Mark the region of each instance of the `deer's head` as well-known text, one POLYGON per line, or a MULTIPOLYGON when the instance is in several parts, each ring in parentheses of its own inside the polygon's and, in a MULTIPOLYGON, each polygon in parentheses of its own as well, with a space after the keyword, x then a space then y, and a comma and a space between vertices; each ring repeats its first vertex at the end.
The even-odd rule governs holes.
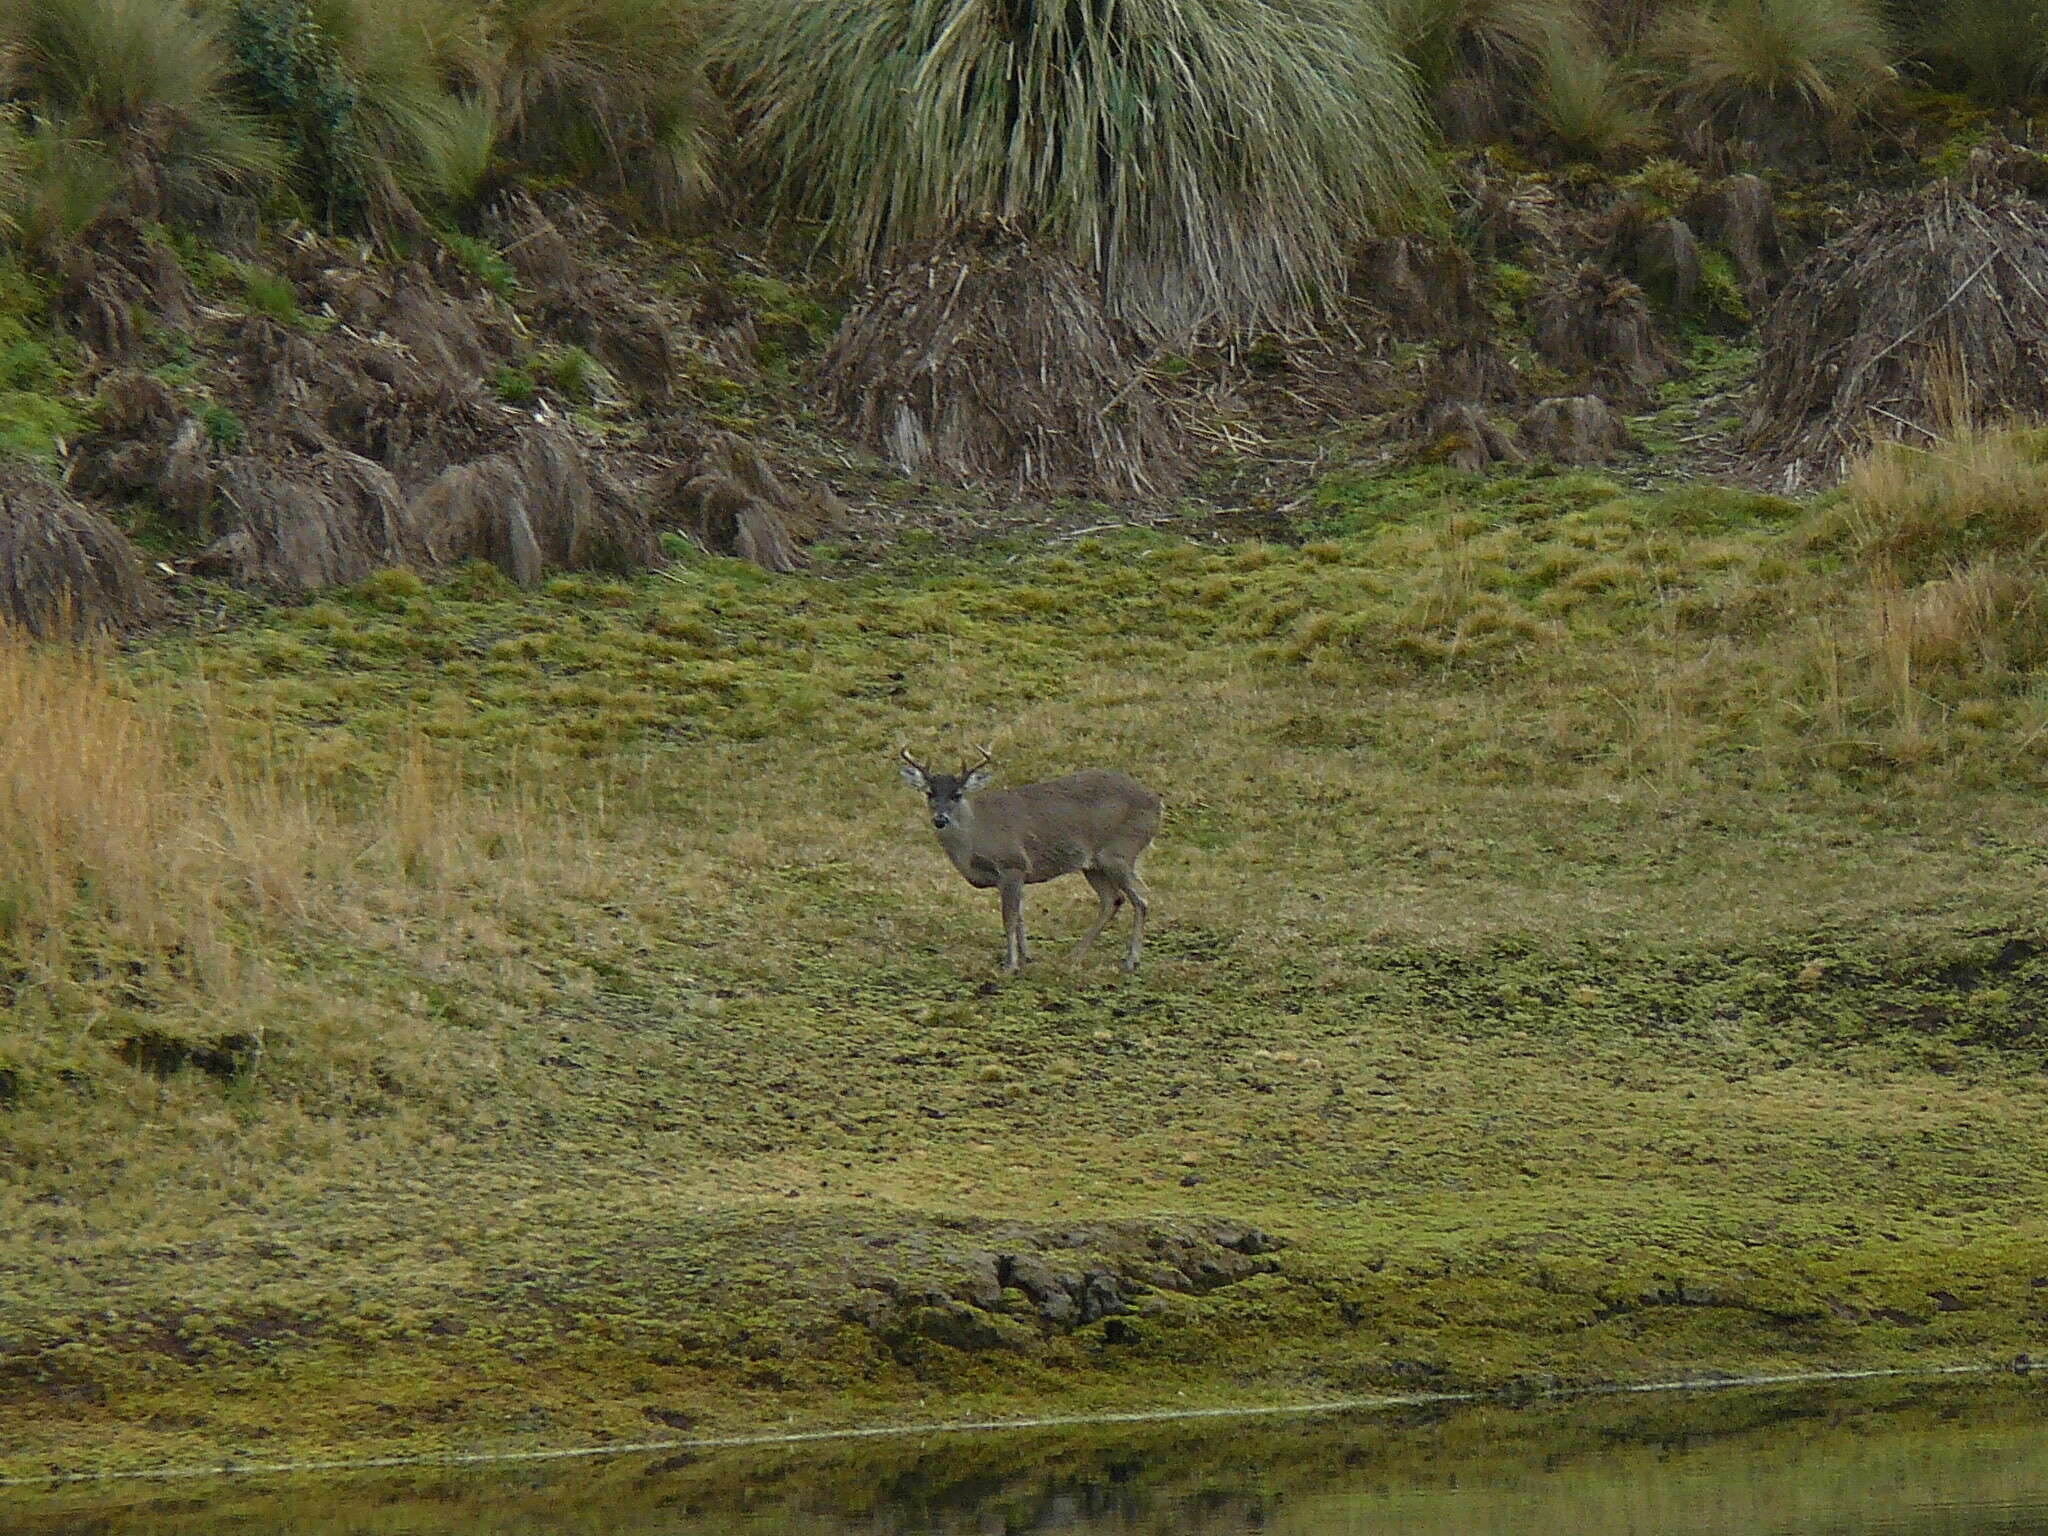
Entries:
POLYGON ((905 746, 901 751, 901 770, 907 784, 926 795, 934 829, 943 832, 961 820, 965 797, 987 785, 992 777, 992 756, 986 748, 981 749, 979 762, 963 766, 958 774, 935 772, 913 758, 905 746))

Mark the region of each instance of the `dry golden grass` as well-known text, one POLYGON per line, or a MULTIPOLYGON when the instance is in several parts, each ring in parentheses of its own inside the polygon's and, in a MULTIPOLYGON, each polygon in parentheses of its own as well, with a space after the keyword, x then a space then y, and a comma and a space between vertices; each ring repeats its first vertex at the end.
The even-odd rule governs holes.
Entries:
POLYGON ((446 1134, 494 1051, 475 1040, 444 1038, 461 990, 443 1000, 421 991, 455 949, 512 1000, 532 993, 537 978, 506 926, 537 901, 603 883, 601 866, 581 860, 538 784, 478 790, 464 783, 453 758, 411 731, 388 743, 389 771, 373 783, 334 784, 298 751, 258 737, 199 680, 170 699, 144 702, 102 658, 0 636, 0 1107, 17 1100, 40 1110, 0 1116, 0 1152, 16 1176, 0 1183, 0 1229, 50 1237, 179 1232, 221 1197, 249 1198, 303 1169, 321 1183, 446 1134), (407 1091, 367 1123, 350 1116, 402 1072, 407 1091), (397 975, 367 986, 343 980, 351 968, 392 964, 397 975), (44 1201, 48 1177, 96 1207, 44 1201))

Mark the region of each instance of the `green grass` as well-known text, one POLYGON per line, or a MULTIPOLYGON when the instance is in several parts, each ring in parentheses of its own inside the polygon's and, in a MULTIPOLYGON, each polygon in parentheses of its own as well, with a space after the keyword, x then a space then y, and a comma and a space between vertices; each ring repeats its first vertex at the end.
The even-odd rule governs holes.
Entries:
POLYGON ((68 349, 45 325, 47 305, 46 286, 17 265, 0 256, 0 455, 52 461, 59 443, 85 431, 88 422, 76 402, 63 397, 72 376, 68 349))
POLYGON ((2047 1332, 2039 874, 2040 709, 2026 674, 1929 673, 1909 733, 1865 605, 1875 603, 1835 513, 1708 487, 1641 497, 1587 476, 1468 480, 1437 471, 1324 484, 1325 533, 1301 549, 1120 535, 1017 558, 907 553, 898 568, 784 578, 705 558, 633 582, 568 576, 521 595, 484 567, 432 585, 398 574, 297 607, 208 592, 225 633, 159 636, 117 665, 170 756, 127 797, 136 839, 25 895, 72 911, 55 946, 17 915, 0 1118, 0 1417, 11 1468, 372 1445, 533 1444, 689 1422, 708 1427, 1340 1392, 1738 1368, 2009 1356, 2047 1332), (1004 983, 995 905, 948 869, 890 759, 986 739, 1007 782, 1110 763, 1162 789, 1168 818, 1149 868, 1159 918, 1140 979, 1061 963, 1091 904, 1084 887, 1034 890, 1028 913, 1046 963, 1004 983), (1194 1217, 1254 1222, 1283 1240, 1275 1271, 1069 1331, 1001 1315, 1002 1348, 971 1351, 858 1320, 880 1294, 957 1293, 983 1255, 1078 1228, 1082 1254, 1194 1217))

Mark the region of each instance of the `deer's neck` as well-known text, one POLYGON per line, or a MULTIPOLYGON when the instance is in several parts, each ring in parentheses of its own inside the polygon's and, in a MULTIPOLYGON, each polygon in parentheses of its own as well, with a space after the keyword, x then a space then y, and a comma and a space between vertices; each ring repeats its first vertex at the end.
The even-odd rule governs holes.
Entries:
POLYGON ((963 800, 958 812, 949 825, 936 833, 942 847, 957 870, 971 880, 976 878, 978 872, 974 865, 980 842, 975 816, 969 803, 963 800))

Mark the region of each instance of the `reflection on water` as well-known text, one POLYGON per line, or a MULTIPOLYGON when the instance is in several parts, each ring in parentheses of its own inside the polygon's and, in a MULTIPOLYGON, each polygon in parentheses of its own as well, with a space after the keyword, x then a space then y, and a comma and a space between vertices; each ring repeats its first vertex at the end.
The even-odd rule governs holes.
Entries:
POLYGON ((1052 1433, 970 1434, 394 1476, 0 1491, 0 1533, 63 1532, 97 1536, 196 1536, 203 1531, 302 1536, 539 1536, 1018 1536, 1046 1531, 1078 1536, 1504 1536, 1508 1533, 1631 1536, 2010 1536, 2048 1534, 2048 1383, 1893 1381, 1854 1389, 1758 1390, 1281 1420, 1211 1421, 1052 1433))

